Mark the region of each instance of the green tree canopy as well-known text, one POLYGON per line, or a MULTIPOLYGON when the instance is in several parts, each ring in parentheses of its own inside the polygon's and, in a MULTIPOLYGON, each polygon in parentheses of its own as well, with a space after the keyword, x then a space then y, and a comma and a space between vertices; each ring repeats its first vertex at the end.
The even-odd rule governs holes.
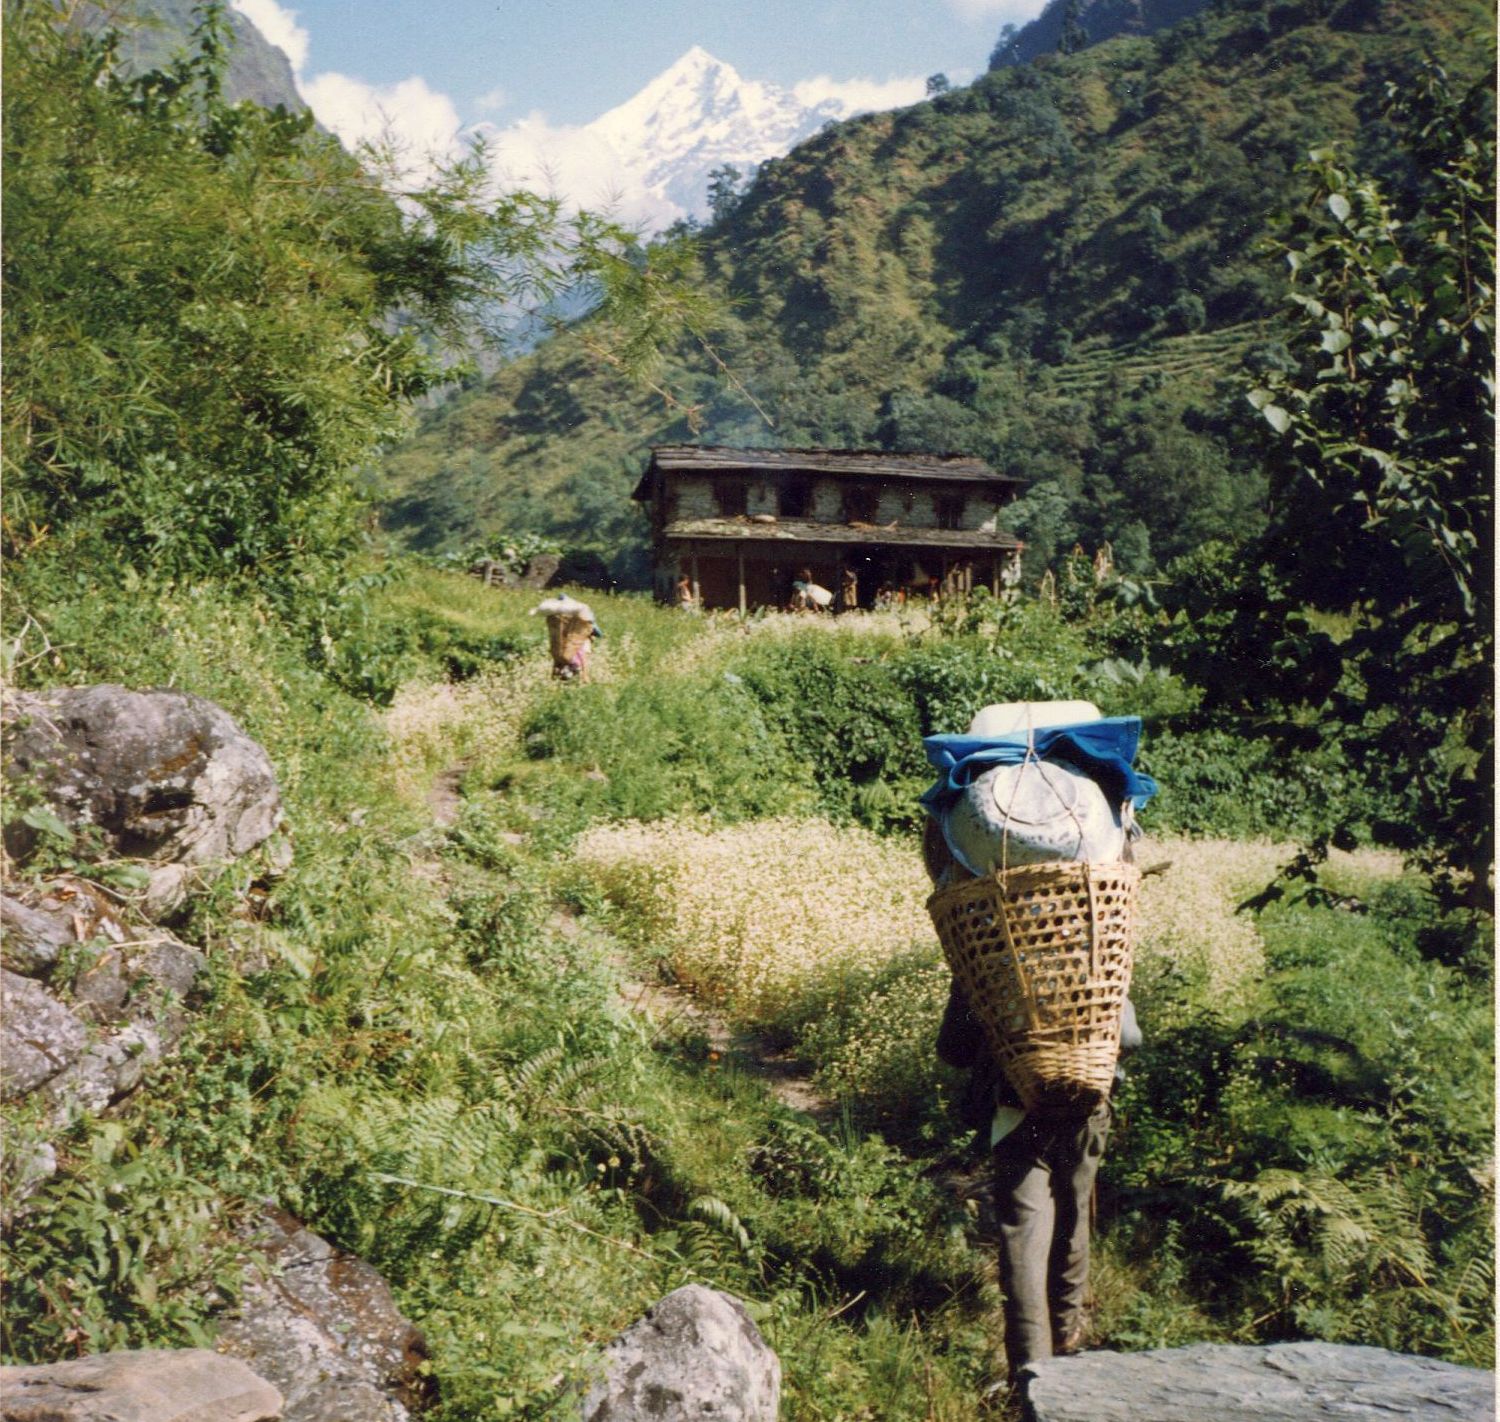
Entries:
MULTIPOLYGON (((1371 827, 1378 839, 1409 851, 1476 902, 1486 902, 1493 855, 1490 821, 1493 756, 1494 185, 1493 90, 1487 85, 1455 97, 1441 70, 1431 69, 1416 83, 1391 92, 1389 112, 1412 158, 1410 189, 1394 198, 1377 181, 1348 169, 1329 149, 1312 153, 1310 206, 1284 246, 1296 315, 1291 343, 1297 368, 1271 371, 1250 397, 1268 432, 1270 515, 1265 535, 1253 546, 1222 643, 1194 667, 1229 705, 1294 708, 1292 739, 1338 738, 1383 790, 1390 811, 1371 827)), ((1331 806, 1334 843, 1351 830, 1331 806)))
POLYGON ((645 360, 657 338, 671 338, 693 311, 648 260, 636 256, 629 234, 526 194, 493 195, 482 149, 443 165, 423 187, 400 189, 367 152, 353 157, 303 115, 224 102, 219 86, 226 36, 221 12, 205 6, 191 52, 163 69, 128 79, 114 65, 116 37, 82 31, 42 0, 19 0, 5 9, 4 171, 7 224, 4 263, 4 547, 10 558, 66 558, 70 566, 132 565, 178 575, 247 573, 293 581, 353 545, 364 526, 355 476, 381 445, 403 431, 411 401, 454 375, 445 355, 476 315, 504 301, 541 301, 573 283, 590 283, 630 325, 616 354, 622 363, 645 360))

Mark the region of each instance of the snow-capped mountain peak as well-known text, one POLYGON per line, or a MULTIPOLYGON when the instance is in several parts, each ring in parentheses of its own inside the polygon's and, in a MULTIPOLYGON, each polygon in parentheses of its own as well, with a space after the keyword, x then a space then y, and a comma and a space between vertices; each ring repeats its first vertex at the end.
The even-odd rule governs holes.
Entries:
MULTIPOLYGON (((879 104, 857 104, 848 98, 828 97, 808 103, 776 84, 749 79, 696 44, 633 96, 582 127, 552 128, 537 116, 502 131, 481 125, 504 175, 520 184, 548 186, 579 206, 604 208, 656 232, 682 217, 706 217, 709 174, 729 164, 747 179, 761 163, 784 154, 827 122, 879 104)), ((821 94, 836 93, 850 87, 825 79, 818 82, 821 94)), ((920 93, 887 97, 884 104, 914 101, 920 93)), ((866 90, 901 89, 908 81, 894 81, 890 86, 866 86, 866 90)))
POLYGON ((695 45, 631 98, 585 126, 585 131, 610 144, 624 164, 642 177, 646 187, 684 213, 703 214, 708 172, 726 163, 750 170, 767 159, 784 153, 839 111, 827 102, 810 108, 776 85, 745 79, 732 67, 695 45))

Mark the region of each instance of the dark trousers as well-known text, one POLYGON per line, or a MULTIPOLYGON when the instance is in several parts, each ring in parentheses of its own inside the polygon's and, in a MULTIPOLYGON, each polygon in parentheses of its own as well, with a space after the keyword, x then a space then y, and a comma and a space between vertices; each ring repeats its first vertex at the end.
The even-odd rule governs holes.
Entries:
POLYGON ((1090 1200, 1111 1122, 1107 1101, 1086 1118, 1049 1118, 1033 1113, 994 1147, 996 1203, 1000 1229, 1000 1280, 1004 1295, 1005 1344, 1009 1369, 1016 1375, 1029 1363, 1045 1358, 1081 1324, 1089 1269, 1090 1200))

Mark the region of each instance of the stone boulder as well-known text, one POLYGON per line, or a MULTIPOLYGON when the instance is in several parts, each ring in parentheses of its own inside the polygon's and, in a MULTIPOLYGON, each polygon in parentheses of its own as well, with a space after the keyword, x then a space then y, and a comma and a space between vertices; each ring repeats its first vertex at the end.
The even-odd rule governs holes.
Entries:
POLYGON ((29 1094, 76 1062, 88 1045, 89 1033, 82 1021, 66 1006, 51 996, 41 984, 0 968, 0 1095, 9 1100, 29 1094))
MULTIPOLYGON (((14 695, 4 707, 4 773, 13 791, 35 792, 71 830, 96 838, 95 857, 145 859, 165 868, 152 888, 161 907, 170 908, 186 889, 184 866, 211 866, 233 860, 266 841, 281 823, 278 785, 268 755, 222 708, 202 698, 171 690, 136 691, 110 684, 14 695)), ((5 827, 5 850, 23 858, 36 842, 38 831, 15 817, 5 827)))
MULTIPOLYGON (((179 941, 170 931, 133 916, 97 885, 68 875, 0 898, 0 1101, 34 1096, 46 1105, 38 1120, 54 1130, 83 1115, 100 1113, 138 1086, 148 1069, 175 1048, 187 1029, 192 996, 207 966, 203 953, 179 941)), ((55 1170, 55 1151, 44 1141, 8 1131, 0 1171, 0 1223, 8 1222, 25 1199, 55 1170)))
POLYGON ((22 975, 43 977, 50 973, 65 948, 80 940, 76 928, 68 914, 33 906, 9 895, 0 895, 0 962, 22 975))
POLYGON ((397 1309, 387 1283, 368 1263, 338 1250, 281 1209, 270 1208, 247 1242, 272 1264, 273 1276, 248 1283, 235 1316, 220 1324, 217 1345, 275 1383, 285 1398, 284 1422, 405 1422, 412 1410, 428 1402, 428 1383, 419 1370, 428 1353, 421 1333, 397 1309))
POLYGON ((583 1422, 685 1422, 711 1416, 718 1422, 775 1422, 779 1410, 780 1364, 739 1299, 698 1285, 689 1285, 668 1294, 606 1348, 602 1378, 587 1392, 582 1409, 583 1422))
POLYGON ((241 1362, 204 1349, 124 1351, 31 1367, 0 1367, 0 1417, 6 1422, 272 1422, 283 1415, 281 1394, 241 1362))
POLYGON ((1495 1375, 1491 1372, 1370 1347, 1303 1342, 1256 1346, 1205 1345, 1127 1354, 1098 1351, 1035 1363, 1026 1389, 1029 1422, 1321 1422, 1392 1422, 1492 1422, 1495 1417, 1495 1375))
POLYGON ((82 1112, 97 1113, 135 1087, 148 1067, 179 1042, 188 1022, 185 1006, 206 966, 204 955, 162 928, 133 921, 97 885, 68 876, 32 889, 24 898, 0 894, 0 917, 6 928, 0 959, 0 1097, 9 1101, 41 1089, 63 1119, 82 1112))

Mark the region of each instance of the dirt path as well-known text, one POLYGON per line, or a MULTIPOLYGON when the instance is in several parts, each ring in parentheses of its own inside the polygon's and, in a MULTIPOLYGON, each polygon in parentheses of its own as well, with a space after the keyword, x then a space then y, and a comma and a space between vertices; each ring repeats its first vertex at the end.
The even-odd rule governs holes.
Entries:
MULTIPOLYGON (((619 974, 619 994, 631 1011, 649 1022, 660 1033, 685 1030, 701 1034, 720 1059, 761 1082, 784 1106, 823 1119, 835 1111, 835 1103, 811 1084, 809 1066, 779 1045, 766 1033, 737 1029, 687 988, 661 981, 647 981, 624 955, 615 950, 606 956, 619 974)), ((575 938, 585 931, 576 918, 564 911, 554 914, 551 926, 560 936, 575 938)))
MULTIPOLYGON (((672 983, 645 981, 624 957, 616 953, 609 956, 620 975, 620 993, 632 1011, 648 1020, 660 1031, 685 1027, 703 1034, 711 1050, 743 1072, 761 1081, 777 1100, 792 1109, 823 1119, 833 1112, 835 1103, 811 1084, 809 1066, 778 1045, 766 1034, 749 1030, 738 1031, 688 990, 672 983)), ((460 761, 438 773, 425 797, 435 825, 445 829, 455 824, 462 804, 461 785, 468 764, 460 761)), ((575 916, 560 911, 552 919, 553 930, 563 937, 576 938, 583 930, 575 916)))
POLYGON ((790 1052, 777 1046, 769 1035, 751 1030, 737 1031, 689 991, 670 983, 648 983, 629 976, 622 978, 621 989, 632 1009, 662 1027, 680 1023, 704 1034, 711 1050, 761 1082, 784 1106, 817 1117, 826 1117, 833 1112, 835 1103, 812 1085, 808 1065, 790 1052))
POLYGON ((468 767, 466 762, 459 762, 438 773, 427 793, 426 802, 436 825, 441 828, 448 828, 456 822, 462 799, 460 789, 462 778, 468 767))

